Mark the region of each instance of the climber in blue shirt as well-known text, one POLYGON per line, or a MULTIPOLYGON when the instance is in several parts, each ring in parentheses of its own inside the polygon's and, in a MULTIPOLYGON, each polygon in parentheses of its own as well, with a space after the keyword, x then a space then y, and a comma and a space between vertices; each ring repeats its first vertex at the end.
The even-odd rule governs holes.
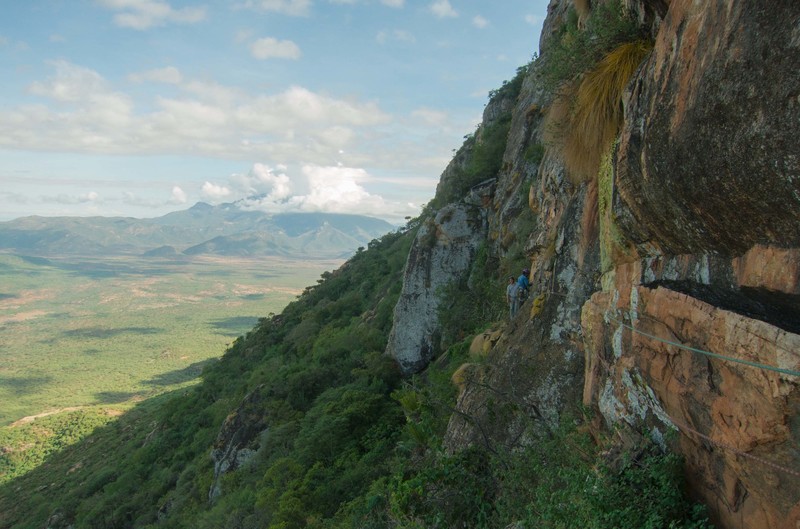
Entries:
POLYGON ((530 270, 526 268, 522 272, 517 280, 517 284, 518 296, 520 300, 520 304, 526 300, 530 289, 530 282, 529 280, 530 270))

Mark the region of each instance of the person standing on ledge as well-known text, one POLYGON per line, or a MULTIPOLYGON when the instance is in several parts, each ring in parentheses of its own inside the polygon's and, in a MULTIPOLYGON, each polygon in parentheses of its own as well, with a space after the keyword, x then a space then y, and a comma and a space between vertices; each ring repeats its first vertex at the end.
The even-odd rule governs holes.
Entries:
POLYGON ((513 276, 508 276, 508 283, 506 291, 506 299, 509 306, 510 316, 512 319, 515 315, 518 307, 517 284, 513 276))

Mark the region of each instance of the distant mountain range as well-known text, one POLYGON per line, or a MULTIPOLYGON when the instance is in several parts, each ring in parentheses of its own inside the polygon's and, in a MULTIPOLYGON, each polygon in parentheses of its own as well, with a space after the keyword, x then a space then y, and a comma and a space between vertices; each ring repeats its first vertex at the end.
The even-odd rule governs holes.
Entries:
POLYGON ((275 214, 243 209, 235 202, 215 206, 200 202, 187 210, 170 213, 159 218, 141 219, 122 217, 47 217, 31 216, 0 223, 0 250, 39 256, 56 255, 142 255, 148 257, 168 257, 206 255, 231 256, 280 256, 330 258, 347 257, 359 247, 395 228, 388 222, 367 216, 327 213, 289 213, 275 214))

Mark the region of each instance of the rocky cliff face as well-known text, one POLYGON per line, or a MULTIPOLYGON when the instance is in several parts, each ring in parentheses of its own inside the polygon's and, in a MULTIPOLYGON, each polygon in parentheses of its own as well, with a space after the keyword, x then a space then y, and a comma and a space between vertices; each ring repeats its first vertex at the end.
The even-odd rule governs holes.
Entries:
POLYGON ((595 210, 590 204, 595 192, 586 185, 575 185, 570 182, 561 163, 553 156, 546 154, 539 160, 530 160, 530 145, 542 145, 543 117, 541 110, 552 96, 541 89, 538 71, 534 68, 524 84, 514 112, 503 168, 495 191, 493 213, 490 217, 490 241, 499 253, 509 250, 508 232, 514 233, 514 224, 524 214, 531 214, 534 228, 524 242, 525 253, 532 257, 531 273, 532 299, 524 305, 520 315, 510 324, 489 354, 489 362, 465 386, 458 399, 459 413, 452 416, 445 440, 446 447, 453 451, 473 443, 512 449, 516 444, 529 442, 556 425, 565 411, 574 412, 579 402, 583 373, 583 357, 580 328, 580 308, 594 289, 599 259, 596 230, 597 224, 586 212, 595 210), (529 186, 528 203, 517 208, 513 199, 521 186, 529 186))
POLYGON ((264 415, 262 409, 264 398, 261 387, 257 387, 254 391, 247 395, 236 409, 228 415, 223 424, 212 448, 211 455, 214 465, 214 475, 212 484, 208 492, 209 501, 214 502, 222 492, 221 480, 224 475, 237 469, 255 456, 260 445, 262 436, 267 430, 267 419, 264 415))
POLYGON ((716 274, 733 271, 731 264, 718 257, 686 256, 651 259, 616 267, 613 288, 595 294, 584 307, 582 324, 586 346, 585 404, 597 408, 609 429, 624 426, 627 433, 646 431, 661 444, 669 432, 678 433, 675 448, 684 454, 690 483, 712 509, 722 527, 793 527, 797 521, 800 484, 797 461, 799 402, 796 377, 786 373, 798 371, 800 338, 797 334, 797 321, 772 320, 765 312, 750 311, 746 298, 744 304, 735 290, 717 291, 710 280, 716 274), (725 360, 721 357, 735 358, 743 363, 725 360))
POLYGON ((424 368, 440 351, 441 335, 437 312, 441 301, 440 289, 454 282, 465 283, 478 249, 485 239, 486 229, 485 210, 480 199, 481 194, 490 192, 493 183, 488 183, 482 190, 477 190, 478 200, 447 205, 421 226, 410 252, 404 274, 402 291, 394 312, 393 325, 388 341, 387 352, 396 359, 404 373, 415 373, 424 368))
POLYGON ((800 238, 800 196, 796 177, 800 171, 800 146, 795 135, 800 119, 800 34, 797 2, 788 1, 764 3, 726 1, 703 3, 673 0, 659 33, 653 53, 631 87, 617 161, 616 188, 636 225, 625 225, 626 231, 637 234, 636 241, 657 243, 662 252, 672 254, 711 252, 740 255, 756 244, 795 246, 800 238))
MULTIPOLYGON (((683 455, 694 494, 706 502, 718 527, 794 528, 800 524, 800 354, 800 218, 800 145, 794 136, 800 122, 797 75, 800 70, 800 4, 789 0, 767 3, 721 0, 712 2, 636 0, 624 3, 634 10, 645 34, 654 36, 654 48, 627 88, 622 130, 597 179, 574 184, 551 148, 541 147, 542 156, 531 156, 544 144, 542 112, 552 101, 533 67, 515 104, 506 151, 488 211, 486 241, 501 256, 520 243, 531 261, 533 296, 493 344, 487 360, 465 380, 444 442, 452 452, 475 443, 509 448, 532 441, 565 416, 578 416, 581 405, 596 410, 594 429, 610 432, 621 445, 645 435, 683 455), (524 217, 530 232, 524 241, 517 240, 524 217), (529 188, 527 205, 517 197, 529 188)), ((552 0, 542 39, 543 54, 571 6, 569 0, 552 0)), ((416 355, 413 370, 422 369, 428 357, 416 355)), ((410 259, 407 274, 421 273, 410 259)))
POLYGON ((795 527, 800 521, 799 378, 800 362, 797 285, 798 207, 800 145, 793 139, 800 115, 797 103, 800 7, 797 3, 711 2, 672 1, 657 36, 654 50, 632 84, 626 102, 626 117, 609 182, 613 194, 611 215, 603 219, 618 236, 607 241, 611 262, 600 291, 584 306, 583 321, 587 360, 585 402, 597 406, 607 424, 646 425, 656 437, 670 430, 679 432, 677 446, 684 455, 694 490, 708 503, 721 527, 795 527))
MULTIPOLYGON (((407 374, 419 372, 440 352, 442 339, 438 313, 441 302, 441 289, 453 283, 465 285, 479 249, 486 243, 490 219, 497 218, 492 212, 498 209, 497 195, 508 192, 504 189, 496 193, 497 180, 491 174, 479 175, 476 183, 463 195, 458 195, 455 201, 442 207, 422 224, 410 251, 404 273, 402 292, 394 312, 393 323, 386 352, 397 360, 403 372, 407 374)), ((482 123, 475 135, 462 146, 441 176, 435 201, 443 201, 453 194, 453 190, 463 187, 464 174, 474 153, 476 143, 487 140, 483 136, 486 131, 507 117, 516 103, 515 98, 500 92, 484 109, 482 123)), ((504 206, 518 212, 522 207, 518 200, 514 203, 505 200, 504 206)))

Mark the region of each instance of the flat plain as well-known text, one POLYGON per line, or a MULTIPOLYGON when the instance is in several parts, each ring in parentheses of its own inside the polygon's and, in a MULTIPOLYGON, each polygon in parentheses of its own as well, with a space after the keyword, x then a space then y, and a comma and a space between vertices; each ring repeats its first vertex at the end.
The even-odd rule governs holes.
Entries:
POLYGON ((84 258, 68 257, 26 257, 0 253, 0 428, 36 417, 84 407, 125 408, 143 399, 195 383, 204 363, 223 354, 228 344, 251 329, 260 318, 279 311, 326 271, 339 267, 341 260, 294 260, 283 258, 154 258, 132 257, 84 258))

